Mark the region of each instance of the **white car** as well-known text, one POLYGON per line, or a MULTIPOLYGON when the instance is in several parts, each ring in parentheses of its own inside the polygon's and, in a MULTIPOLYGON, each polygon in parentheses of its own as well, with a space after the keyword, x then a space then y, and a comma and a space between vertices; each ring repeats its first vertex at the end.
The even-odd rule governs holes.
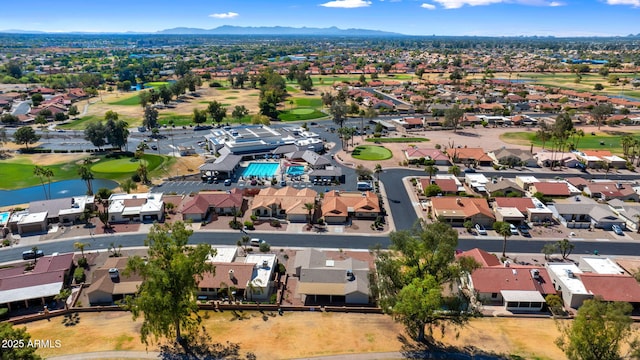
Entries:
POLYGON ((477 233, 480 235, 487 235, 487 232, 485 228, 480 224, 475 224, 475 228, 477 233))
POLYGON ((519 234, 518 230, 516 226, 512 224, 510 224, 509 227, 510 227, 510 231, 512 235, 519 235, 519 234))
POLYGON ((612 229, 617 235, 624 236, 624 233, 619 225, 614 224, 613 226, 612 224, 612 229))

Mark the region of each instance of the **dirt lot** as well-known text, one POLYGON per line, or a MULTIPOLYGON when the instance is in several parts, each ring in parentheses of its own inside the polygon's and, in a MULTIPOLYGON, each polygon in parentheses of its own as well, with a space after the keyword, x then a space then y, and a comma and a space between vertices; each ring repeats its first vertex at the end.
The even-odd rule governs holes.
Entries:
MULTIPOLYGON (((244 351, 252 351, 261 359, 284 359, 335 354, 401 351, 401 345, 398 336, 404 333, 402 327, 386 315, 288 312, 282 317, 274 314, 261 314, 257 312, 245 312, 240 319, 227 310, 223 313, 210 312, 211 318, 204 320, 206 328, 215 341, 223 342, 230 341, 239 343, 244 351)), ((70 325, 65 326, 62 316, 49 321, 40 321, 26 324, 32 338, 45 339, 62 339, 61 349, 45 349, 38 351, 41 356, 48 356, 95 351, 120 350, 145 350, 144 345, 140 343, 138 333, 140 322, 133 322, 128 312, 106 312, 102 313, 84 313, 69 321, 70 325)), ((463 347, 473 347, 502 354, 516 354, 528 359, 565 359, 564 354, 552 343, 558 334, 555 322, 546 319, 480 318, 472 321, 470 325, 462 330, 458 338, 453 331, 447 331, 443 339, 445 343, 463 347)), ((157 350, 153 345, 148 350, 157 350)))

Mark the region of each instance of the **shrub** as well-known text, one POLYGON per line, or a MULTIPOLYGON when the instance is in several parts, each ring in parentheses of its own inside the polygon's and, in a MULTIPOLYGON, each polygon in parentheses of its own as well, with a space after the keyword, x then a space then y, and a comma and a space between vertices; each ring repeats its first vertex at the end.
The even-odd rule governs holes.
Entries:
POLYGON ((239 221, 235 220, 231 220, 229 223, 230 228, 235 229, 237 230, 242 228, 242 223, 239 221))
POLYGON ((257 216, 254 214, 253 213, 250 217, 251 220, 255 222, 257 220, 257 216))
POLYGON ((88 264, 86 257, 83 257, 78 260, 78 266, 84 268, 86 268, 88 264))
POLYGON ((9 246, 10 246, 10 240, 8 239, 3 239, 2 244, 2 245, 6 247, 9 246))
POLYGON ((0 318, 3 318, 8 312, 8 308, 0 308, 0 318))
POLYGON ((274 219, 270 221, 270 225, 273 227, 277 227, 275 228, 281 227, 281 224, 279 220, 275 219, 274 219))
POLYGON ((218 82, 214 81, 209 83, 209 87, 215 88, 222 87, 222 85, 218 82))
POLYGON ((270 251, 270 245, 266 242, 262 242, 261 244, 260 242, 259 248, 260 252, 261 252, 265 253, 270 251))
POLYGON ((141 180, 140 176, 136 173, 131 176, 132 181, 136 182, 140 182, 141 180))
POLYGON ((275 293, 270 296, 270 302, 268 303, 272 304, 276 304, 277 300, 277 293, 276 295, 275 293))
POLYGON ((254 223, 252 221, 248 220, 244 222, 244 226, 248 229, 254 229, 254 223))
POLYGON ((74 274, 73 276, 76 283, 80 283, 84 281, 85 279, 85 273, 83 268, 79 267, 75 269, 74 274))

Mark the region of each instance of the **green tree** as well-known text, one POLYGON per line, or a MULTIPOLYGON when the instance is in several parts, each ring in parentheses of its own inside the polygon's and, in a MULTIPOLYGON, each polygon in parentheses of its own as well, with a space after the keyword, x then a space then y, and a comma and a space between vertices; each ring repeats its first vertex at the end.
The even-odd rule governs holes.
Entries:
POLYGON ((38 107, 44 100, 44 98, 42 94, 40 93, 34 93, 31 98, 32 103, 34 107, 38 107))
POLYGON ((156 128, 158 125, 158 111, 154 108, 150 106, 147 106, 144 111, 143 124, 148 129, 156 128))
POLYGON ((383 170, 382 166, 380 164, 376 164, 373 171, 375 174, 378 181, 380 180, 380 174, 383 170))
POLYGON ((85 247, 90 246, 90 244, 89 243, 81 242, 75 242, 74 244, 74 248, 80 250, 82 258, 85 258, 84 251, 85 247))
POLYGON ((468 273, 479 265, 470 258, 455 259, 455 251, 458 245, 458 232, 445 223, 437 222, 422 226, 418 224, 411 229, 393 232, 390 236, 391 240, 390 251, 375 250, 376 258, 377 279, 371 282, 372 292, 378 297, 380 308, 394 316, 395 320, 401 322, 413 337, 424 342, 427 328, 432 342, 433 329, 444 329, 448 326, 463 326, 471 315, 466 310, 466 303, 459 297, 448 297, 443 294, 445 285, 453 286, 463 274, 468 273))
POLYGON ((454 104, 452 108, 445 110, 445 118, 444 122, 445 126, 453 127, 455 134, 460 123, 464 116, 464 110, 459 107, 458 104, 454 104))
POLYGON ((600 128, 602 123, 609 115, 613 113, 614 110, 612 105, 608 103, 603 103, 605 104, 600 104, 595 106, 591 111, 591 114, 598 127, 599 130, 600 128))
POLYGON ((474 227, 474 223, 470 220, 466 220, 465 222, 464 220, 463 227, 468 231, 466 232, 471 233, 474 227))
POLYGON ((151 93, 147 91, 140 91, 138 95, 140 100, 139 101, 140 104, 143 109, 145 109, 148 104, 151 103, 151 93))
POLYGON ((453 166, 449 167, 448 172, 450 174, 452 174, 457 177, 458 176, 461 174, 461 170, 459 166, 455 165, 451 165, 453 166))
POLYGON ((243 105, 236 105, 233 110, 231 116, 237 120, 239 122, 246 116, 250 113, 249 112, 247 108, 243 105))
POLYGON ((549 260, 550 256, 557 251, 558 247, 557 243, 547 243, 542 247, 541 251, 544 255, 545 256, 545 260, 549 260))
POLYGON ((438 169, 437 167, 433 165, 428 165, 430 166, 425 167, 425 171, 429 177, 429 183, 433 182, 432 181, 432 177, 438 173, 438 169))
POLYGON ((555 316, 564 315, 564 310, 562 298, 556 294, 549 294, 545 297, 545 301, 549 309, 552 313, 555 316))
POLYGON ((69 308, 68 307, 67 303, 67 299, 71 296, 72 292, 70 288, 62 288, 58 294, 54 296, 54 300, 63 302, 64 304, 65 309, 69 308))
POLYGON ((87 194, 89 195, 93 195, 92 182, 94 178, 94 174, 91 172, 90 167, 86 164, 82 164, 78 169, 78 174, 81 178, 86 183, 87 189, 87 194))
POLYGON ((436 184, 429 184, 424 190, 424 195, 427 197, 432 197, 442 193, 441 187, 436 184))
POLYGON ((309 202, 303 204, 304 209, 309 213, 307 214, 308 220, 308 224, 311 225, 313 220, 313 213, 316 208, 316 204, 313 202, 309 202))
POLYGON ((568 239, 563 239, 559 241, 556 244, 557 249, 559 250, 563 259, 567 259, 575 248, 575 244, 571 243, 568 239))
POLYGON ((133 190, 137 189, 137 185, 130 177, 119 184, 120 188, 128 194, 133 190))
POLYGON ((129 136, 128 123, 122 120, 121 120, 111 118, 106 121, 104 128, 106 138, 109 143, 112 147, 116 147, 120 149, 127 144, 128 136, 129 136))
POLYGON ((148 184, 149 182, 148 174, 148 170, 147 166, 143 163, 140 163, 136 171, 136 172, 139 177, 142 184, 148 184))
POLYGON ((205 123, 207 119, 207 112, 208 111, 204 110, 193 109, 193 122, 197 124, 205 123))
POLYGON ((100 150, 106 143, 106 131, 104 126, 101 121, 95 121, 90 123, 85 127, 84 136, 85 140, 89 141, 96 147, 100 150))
POLYGON ((164 85, 159 88, 159 97, 161 100, 163 104, 168 105, 171 100, 173 96, 173 95, 172 91, 166 86, 164 85))
POLYGON ((177 343, 183 344, 182 337, 183 332, 191 336, 198 333, 201 318, 197 316, 198 308, 196 298, 198 287, 198 281, 202 279, 205 272, 213 273, 215 269, 206 259, 215 254, 215 250, 208 244, 188 245, 189 238, 193 232, 181 221, 170 224, 154 224, 145 241, 148 251, 147 260, 137 255, 129 259, 125 274, 135 273, 142 277, 143 281, 139 287, 135 297, 126 297, 125 308, 132 312, 134 320, 143 316, 143 321, 140 331, 142 341, 147 345, 152 335, 157 342, 160 337, 175 337, 177 343))
POLYGON ((222 122, 222 121, 226 115, 226 108, 220 103, 216 101, 211 101, 208 105, 207 111, 215 122, 218 123, 222 122))
POLYGON ((625 358, 637 358, 640 354, 640 344, 637 338, 633 335, 631 313, 633 308, 628 302, 605 302, 597 298, 584 301, 572 323, 558 323, 561 335, 556 341, 556 345, 563 350, 569 360, 617 360, 625 358), (621 345, 627 345, 629 354, 623 355, 621 352, 621 345))
POLYGON ((499 235, 503 236, 503 241, 502 258, 506 257, 507 238, 511 236, 512 235, 510 229, 510 223, 498 221, 493 224, 493 228, 499 235))
POLYGON ((13 346, 3 347, 0 353, 0 360, 13 360, 17 359, 26 360, 38 360, 42 358, 36 354, 37 347, 33 346, 27 346, 31 338, 25 327, 19 328, 14 328, 11 323, 5 322, 0 322, 0 338, 3 342, 8 340, 10 344, 21 344, 24 346, 13 346))
POLYGON ((346 118, 347 110, 347 106, 344 102, 340 101, 334 101, 331 105, 329 111, 333 118, 333 122, 341 128, 342 128, 346 118))
POLYGON ((546 122, 542 121, 541 120, 539 127, 539 128, 536 133, 536 137, 541 141, 542 141, 542 147, 544 150, 545 146, 545 143, 549 140, 551 139, 551 132, 546 122))
POLYGON ((21 145, 25 145, 26 149, 28 149, 30 144, 34 144, 40 140, 40 136, 36 134, 34 129, 28 126, 24 126, 19 128, 14 134, 14 139, 16 144, 21 145))
POLYGON ((45 193, 45 197, 46 199, 50 199, 51 198, 50 189, 50 185, 51 179, 54 175, 53 171, 49 168, 36 165, 35 165, 33 169, 33 174, 38 177, 39 177, 45 193), (49 192, 45 187, 44 182, 44 178, 48 178, 49 188, 49 192))

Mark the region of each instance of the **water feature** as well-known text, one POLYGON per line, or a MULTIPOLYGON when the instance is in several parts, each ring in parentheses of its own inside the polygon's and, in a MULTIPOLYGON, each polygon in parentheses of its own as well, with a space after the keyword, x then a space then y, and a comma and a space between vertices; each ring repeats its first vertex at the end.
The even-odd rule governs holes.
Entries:
POLYGON ((9 218, 10 212, 3 212, 1 213, 0 214, 0 227, 6 225, 7 222, 9 218))
MULTIPOLYGON (((33 201, 46 199, 42 185, 39 185, 26 188, 13 190, 0 190, 0 206, 7 206, 17 204, 24 204, 33 201)), ((68 197, 85 195, 87 190, 86 184, 83 180, 75 179, 56 182, 51 182, 51 197, 55 199, 68 197)), ((114 181, 105 179, 93 179, 92 186, 95 193, 100 188, 105 188, 114 189, 119 185, 114 181)), ((49 191, 49 185, 45 183, 46 190, 49 191)))
POLYGON ((245 177, 259 177, 263 178, 272 177, 276 174, 280 163, 255 162, 250 162, 248 166, 241 171, 241 176, 245 177))
POLYGON ((288 175, 297 176, 303 175, 305 167, 303 166, 293 165, 295 166, 290 166, 288 167, 286 172, 288 175))

